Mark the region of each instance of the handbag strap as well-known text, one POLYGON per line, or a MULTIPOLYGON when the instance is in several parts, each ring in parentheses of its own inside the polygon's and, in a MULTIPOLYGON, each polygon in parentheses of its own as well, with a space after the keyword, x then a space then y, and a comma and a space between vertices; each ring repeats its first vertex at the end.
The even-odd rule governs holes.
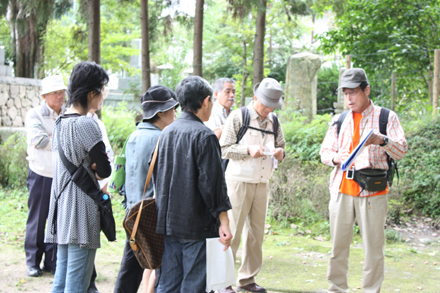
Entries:
POLYGON ((69 161, 65 155, 63 150, 62 149, 60 141, 60 133, 61 123, 61 119, 59 119, 57 125, 56 124, 57 138, 57 142, 59 155, 64 165, 70 174, 71 176, 75 173, 78 168, 74 164, 69 161))
MULTIPOLYGON (((142 211, 144 202, 142 199, 141 203, 133 228, 129 242, 131 247, 133 251, 137 250, 137 246, 135 242, 135 238, 137 231, 142 211)), ((146 179, 143 196, 144 198, 153 172, 157 156, 160 138, 159 138, 157 142, 153 156, 151 161, 149 171, 146 179)))

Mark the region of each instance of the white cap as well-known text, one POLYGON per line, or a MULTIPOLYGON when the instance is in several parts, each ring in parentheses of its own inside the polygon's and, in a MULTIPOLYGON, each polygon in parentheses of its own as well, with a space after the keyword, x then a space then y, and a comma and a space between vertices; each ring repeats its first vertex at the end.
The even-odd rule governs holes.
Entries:
POLYGON ((41 95, 50 93, 56 91, 62 90, 66 90, 67 88, 64 83, 62 76, 58 75, 52 75, 54 76, 49 76, 45 78, 41 81, 42 86, 42 90, 41 95))

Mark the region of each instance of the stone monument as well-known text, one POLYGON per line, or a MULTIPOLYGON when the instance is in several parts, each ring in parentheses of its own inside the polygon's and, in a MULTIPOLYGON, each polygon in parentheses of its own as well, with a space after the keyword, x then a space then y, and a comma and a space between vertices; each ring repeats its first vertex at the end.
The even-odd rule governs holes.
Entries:
MULTIPOLYGON (((344 112, 344 103, 345 105, 344 96, 341 88, 338 91, 337 102, 336 102, 333 104, 335 109, 335 114, 339 114, 343 112, 344 112)), ((339 71, 339 78, 338 87, 340 86, 341 82, 341 77, 344 72, 347 69, 345 68, 340 68, 339 71)))
POLYGON ((312 53, 305 52, 292 55, 288 61, 286 76, 285 96, 284 100, 286 105, 288 105, 293 109, 298 110, 311 121, 316 116, 317 110, 317 74, 321 66, 321 60, 319 55, 312 54, 312 53))

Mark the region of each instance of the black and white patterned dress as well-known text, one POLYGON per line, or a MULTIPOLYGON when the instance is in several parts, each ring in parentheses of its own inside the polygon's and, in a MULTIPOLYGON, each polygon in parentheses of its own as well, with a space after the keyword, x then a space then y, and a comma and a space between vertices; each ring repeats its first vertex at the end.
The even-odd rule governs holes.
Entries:
POLYGON ((45 238, 45 243, 70 244, 78 244, 82 248, 95 249, 100 247, 100 215, 98 207, 94 200, 82 191, 74 182, 70 180, 70 175, 60 158, 58 150, 56 127, 60 127, 61 146, 67 159, 77 167, 82 163, 98 186, 94 173, 91 169, 91 159, 89 155, 90 150, 99 142, 103 140, 98 124, 91 118, 84 116, 77 116, 73 115, 68 118, 60 118, 59 125, 55 126, 52 143, 53 177, 49 213, 45 238), (53 225, 55 211, 57 211, 56 225, 53 225), (64 186, 66 186, 61 194, 60 192, 64 186), (59 196, 58 202, 55 198, 59 196), (55 206, 57 203, 57 210, 55 206))

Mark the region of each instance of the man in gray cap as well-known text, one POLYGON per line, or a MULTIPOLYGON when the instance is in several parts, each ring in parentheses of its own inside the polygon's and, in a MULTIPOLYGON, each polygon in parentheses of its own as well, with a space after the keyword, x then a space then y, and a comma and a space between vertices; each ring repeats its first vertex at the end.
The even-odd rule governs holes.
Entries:
POLYGON ((376 187, 380 181, 376 179, 374 189, 365 184, 362 189, 358 183, 359 170, 367 173, 374 169, 389 170, 388 156, 396 160, 402 158, 407 152, 407 145, 402 127, 397 116, 393 111, 374 105, 369 98, 370 88, 365 71, 360 68, 353 68, 345 71, 341 78, 341 86, 345 99, 350 110, 343 113, 329 129, 322 145, 320 153, 322 162, 329 166, 334 167, 330 177, 330 193, 331 197, 329 205, 330 228, 332 243, 332 251, 328 267, 327 278, 330 284, 329 292, 348 292, 349 288, 347 280, 349 251, 352 241, 354 221, 356 220, 361 232, 365 254, 363 269, 363 292, 379 292, 384 278, 384 246, 385 240, 384 227, 388 206, 386 195, 388 191, 387 177, 382 179, 383 183, 381 189, 376 187), (370 130, 374 131, 365 143, 366 147, 351 166, 347 166, 347 171, 343 171, 341 165, 370 130), (380 123, 386 124, 386 135, 380 132, 380 123), (385 119, 383 113, 388 113, 388 119, 385 119))
MULTIPOLYGON (((237 291, 242 292, 266 292, 266 289, 257 285, 255 279, 262 266, 262 247, 268 198, 268 182, 278 161, 284 160, 285 139, 277 118, 272 112, 276 108, 281 108, 283 104, 281 86, 277 81, 271 78, 265 78, 261 83, 254 86, 254 100, 246 108, 246 112, 239 109, 232 112, 226 121, 220 141, 223 159, 229 159, 229 164, 226 170, 225 174, 229 197, 232 205, 232 210, 228 211, 233 238, 231 246, 235 260, 243 230, 243 249, 242 264, 238 272, 237 291), (247 115, 248 115, 248 125, 244 134, 240 140, 238 136, 247 115)), ((218 291, 222 293, 230 293, 235 292, 231 286, 218 291)))

